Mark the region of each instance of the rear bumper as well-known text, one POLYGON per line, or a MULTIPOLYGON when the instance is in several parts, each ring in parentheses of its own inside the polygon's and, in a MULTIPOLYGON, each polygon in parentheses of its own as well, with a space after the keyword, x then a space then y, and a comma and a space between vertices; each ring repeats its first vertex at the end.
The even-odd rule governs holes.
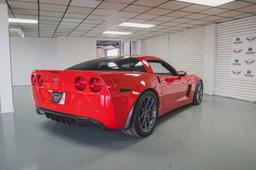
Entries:
POLYGON ((54 120, 58 122, 61 122, 65 124, 72 125, 87 126, 91 126, 100 128, 105 129, 110 129, 98 121, 96 120, 91 119, 84 117, 76 116, 69 114, 67 114, 50 110, 45 109, 41 108, 36 108, 36 112, 40 115, 44 115, 48 118, 54 120))

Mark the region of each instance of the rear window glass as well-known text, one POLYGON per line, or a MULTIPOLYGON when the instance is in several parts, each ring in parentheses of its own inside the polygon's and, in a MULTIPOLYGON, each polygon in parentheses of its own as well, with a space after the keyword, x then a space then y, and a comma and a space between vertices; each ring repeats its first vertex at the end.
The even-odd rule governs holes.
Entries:
POLYGON ((109 70, 128 71, 133 71, 146 72, 146 70, 143 65, 137 58, 129 57, 120 57, 118 58, 103 58, 87 61, 76 65, 71 67, 67 68, 67 70, 109 70))

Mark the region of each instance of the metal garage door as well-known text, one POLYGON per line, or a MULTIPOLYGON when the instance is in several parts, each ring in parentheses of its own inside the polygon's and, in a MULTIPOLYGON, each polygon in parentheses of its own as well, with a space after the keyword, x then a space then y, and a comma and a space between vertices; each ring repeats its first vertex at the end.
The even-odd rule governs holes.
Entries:
POLYGON ((246 18, 219 24, 217 24, 217 48, 216 71, 216 95, 225 96, 235 98, 252 101, 256 101, 256 81, 251 81, 239 80, 232 78, 231 79, 230 70, 232 50, 232 38, 238 36, 247 36, 252 34, 256 35, 256 17, 249 17, 251 18, 246 18))
POLYGON ((185 70, 189 72, 190 73, 196 74, 202 77, 203 77, 204 54, 204 27, 200 27, 202 28, 193 29, 178 33, 172 34, 169 35, 169 41, 170 47, 169 52, 170 60, 172 65, 179 70, 185 70))

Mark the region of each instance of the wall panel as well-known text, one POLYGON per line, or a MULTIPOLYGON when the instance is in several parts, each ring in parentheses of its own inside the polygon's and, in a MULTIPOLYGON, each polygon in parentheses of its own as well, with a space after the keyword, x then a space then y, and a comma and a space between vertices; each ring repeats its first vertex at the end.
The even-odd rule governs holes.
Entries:
POLYGON ((238 36, 256 35, 256 17, 249 17, 251 18, 246 18, 228 22, 222 23, 217 25, 217 47, 216 70, 216 94, 222 96, 230 97, 235 98, 252 101, 256 101, 256 81, 252 81, 240 80, 232 78, 230 73, 231 69, 232 43, 232 38, 238 36))

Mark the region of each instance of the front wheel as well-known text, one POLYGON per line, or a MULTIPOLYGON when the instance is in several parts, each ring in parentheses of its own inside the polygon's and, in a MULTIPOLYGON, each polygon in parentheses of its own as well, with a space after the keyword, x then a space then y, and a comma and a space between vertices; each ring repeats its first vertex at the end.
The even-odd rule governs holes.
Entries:
POLYGON ((133 112, 132 121, 129 129, 123 130, 121 131, 124 133, 132 136, 145 137, 150 135, 153 131, 156 124, 157 119, 158 115, 158 102, 157 98, 153 92, 151 91, 147 91, 141 95, 135 105, 133 112))
POLYGON ((198 105, 202 102, 203 94, 203 84, 202 80, 199 80, 194 93, 193 102, 194 105, 198 105))

